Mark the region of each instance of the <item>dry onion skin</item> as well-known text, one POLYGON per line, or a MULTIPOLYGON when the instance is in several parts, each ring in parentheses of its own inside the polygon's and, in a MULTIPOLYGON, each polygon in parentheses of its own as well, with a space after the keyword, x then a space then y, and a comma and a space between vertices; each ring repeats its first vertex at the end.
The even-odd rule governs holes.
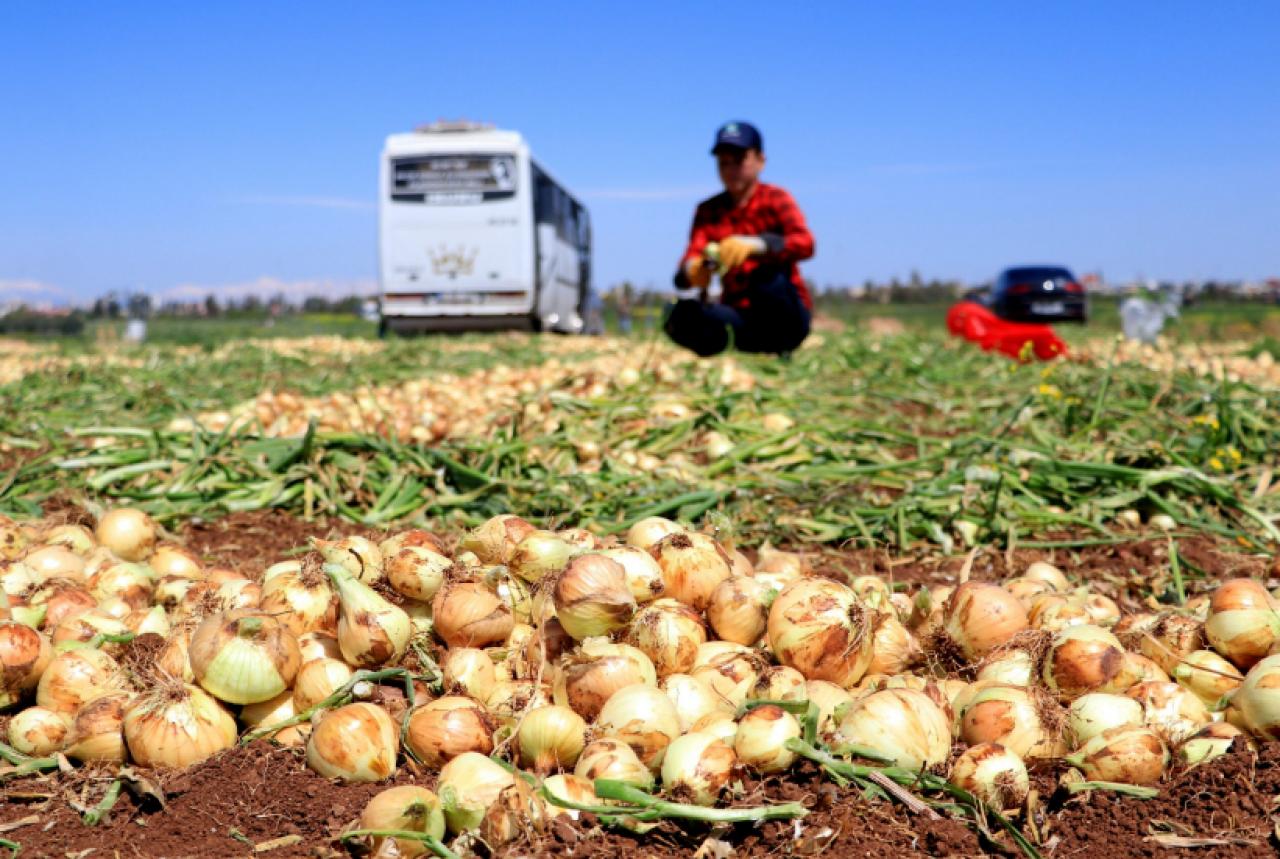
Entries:
POLYGON ((487 755, 493 750, 493 728, 484 707, 474 700, 460 696, 445 696, 414 710, 409 719, 405 743, 414 756, 425 765, 437 769, 457 757, 469 751, 487 755))
POLYGON ((1144 726, 1125 725, 1104 731, 1091 739, 1065 760, 1081 769, 1089 780, 1140 785, 1154 784, 1160 780, 1169 762, 1169 753, 1163 741, 1155 731, 1144 726))
POLYGON ((595 722, 596 736, 615 738, 629 745, 642 763, 655 772, 659 769, 668 745, 681 735, 680 720, 673 704, 666 694, 655 687, 638 684, 619 690, 605 704, 595 722))
POLYGON ((943 630, 969 660, 980 659, 1028 627, 1027 613, 1016 597, 997 584, 969 581, 957 587, 943 607, 943 630))
POLYGON ((712 538, 695 532, 679 532, 670 534, 651 546, 649 550, 660 568, 664 584, 664 595, 675 599, 699 611, 706 610, 713 593, 720 583, 732 576, 732 562, 724 548, 712 538))

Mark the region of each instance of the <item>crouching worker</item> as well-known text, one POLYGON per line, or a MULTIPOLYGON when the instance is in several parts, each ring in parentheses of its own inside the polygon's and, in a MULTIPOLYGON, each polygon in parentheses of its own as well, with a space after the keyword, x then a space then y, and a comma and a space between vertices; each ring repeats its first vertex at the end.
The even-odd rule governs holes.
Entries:
POLYGON ((765 164, 761 134, 754 126, 744 122, 730 122, 719 129, 712 150, 725 191, 698 204, 688 246, 674 281, 678 290, 698 289, 700 298, 679 300, 669 308, 664 328, 673 341, 703 357, 720 353, 731 345, 741 351, 782 354, 795 350, 809 334, 813 301, 800 275, 797 263, 814 255, 814 240, 797 205, 784 189, 758 181, 765 164), (722 290, 719 303, 707 301, 707 288, 716 272, 720 273, 722 290))

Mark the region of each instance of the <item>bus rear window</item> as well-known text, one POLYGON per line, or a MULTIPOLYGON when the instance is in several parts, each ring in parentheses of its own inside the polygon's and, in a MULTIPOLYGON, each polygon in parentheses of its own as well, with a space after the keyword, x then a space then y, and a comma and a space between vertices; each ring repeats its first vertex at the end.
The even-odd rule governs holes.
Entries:
POLYGON ((512 197, 516 190, 516 167, 514 155, 483 155, 449 154, 444 155, 417 156, 394 159, 391 165, 391 199, 400 202, 415 202, 433 204, 475 203, 512 197))

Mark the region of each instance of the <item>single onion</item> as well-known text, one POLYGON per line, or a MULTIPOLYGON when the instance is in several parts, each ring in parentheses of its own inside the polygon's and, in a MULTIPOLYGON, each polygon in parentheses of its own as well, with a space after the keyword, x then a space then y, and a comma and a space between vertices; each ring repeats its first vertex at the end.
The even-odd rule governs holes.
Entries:
MULTIPOLYGON (((503 846, 522 836, 534 837, 547 831, 549 821, 553 818, 552 805, 523 778, 516 778, 513 783, 501 789, 496 800, 489 805, 479 825, 479 837, 488 848, 503 846)), ((542 787, 547 788, 544 780, 542 787)), ((595 798, 592 792, 593 803, 595 798)))
POLYGON ((1152 784, 1160 779, 1169 761, 1169 755, 1164 743, 1156 732, 1144 726, 1125 725, 1104 731, 1091 739, 1073 754, 1066 756, 1065 760, 1083 771, 1086 779, 1140 785, 1152 784))
POLYGON ((633 546, 624 546, 602 550, 598 553, 613 560, 622 567, 628 588, 638 604, 644 604, 664 595, 665 587, 661 568, 648 552, 633 546))
POLYGON ((1280 654, 1261 659, 1249 669, 1241 686, 1231 697, 1232 707, 1237 710, 1244 727, 1256 736, 1266 739, 1280 739, 1280 654))
POLYGON ((1024 577, 1015 577, 1002 581, 1002 587, 1021 601, 1025 607, 1030 608, 1033 602, 1041 596, 1054 593, 1055 589, 1049 584, 1043 581, 1028 579, 1024 577))
POLYGON ((438 790, 448 830, 457 834, 479 826, 490 806, 496 802, 503 789, 514 783, 515 777, 506 769, 479 752, 467 752, 451 760, 441 768, 438 781, 438 790))
POLYGON ((370 703, 358 702, 325 712, 313 729, 307 744, 306 757, 310 767, 325 778, 338 778, 345 782, 367 782, 380 781, 395 775, 399 745, 399 729, 385 709, 370 703))
POLYGON ((482 706, 474 700, 460 696, 445 696, 414 710, 410 717, 405 738, 406 747, 425 765, 437 770, 449 761, 466 752, 490 753, 493 748, 493 732, 490 720, 482 706))
POLYGON ((498 680, 485 703, 489 713, 503 725, 512 726, 527 709, 554 703, 552 689, 545 684, 540 684, 533 680, 520 680, 506 681, 498 680))
POLYGON ((435 633, 449 646, 482 647, 504 641, 514 627, 515 621, 511 608, 490 588, 482 582, 459 580, 446 582, 437 593, 432 604, 435 633))
POLYGON ((757 574, 762 573, 780 574, 797 578, 807 576, 812 573, 812 569, 804 554, 775 549, 767 540, 758 550, 758 560, 755 566, 757 574))
POLYGON ((449 558, 425 546, 409 546, 384 559, 384 573, 388 584, 398 593, 407 598, 423 602, 430 602, 443 584, 447 572, 454 564, 449 558))
POLYGON ((88 577, 87 586, 90 592, 100 601, 119 596, 135 608, 147 606, 152 602, 155 580, 154 573, 145 564, 122 562, 103 567, 88 577))
POLYGON ((64 745, 70 729, 70 720, 65 716, 42 706, 31 706, 17 713, 10 718, 7 731, 9 744, 21 753, 35 757, 43 757, 61 749, 64 745))
POLYGON ((523 538, 517 546, 508 564, 509 570, 525 581, 531 583, 539 581, 548 575, 557 573, 565 567, 573 553, 572 546, 554 532, 536 529, 523 538))
POLYGON ((85 559, 63 546, 49 546, 27 553, 21 561, 31 571, 36 584, 42 584, 52 578, 64 579, 76 582, 84 582, 85 559))
POLYGON ((235 721, 219 702, 197 687, 177 682, 169 682, 156 687, 133 701, 124 712, 123 729, 130 756, 138 765, 184 768, 234 746, 238 736, 235 721))
POLYGON ((767 625, 769 609, 777 593, 757 578, 735 576, 721 582, 712 593, 706 610, 708 622, 720 639, 746 645, 753 645, 764 635, 767 625))
MULTIPOLYGON (((592 783, 571 773, 559 773, 543 779, 543 788, 550 797, 578 805, 595 805, 600 803, 592 783)), ((581 815, 579 811, 558 804, 554 801, 548 801, 546 807, 549 818, 564 815, 575 820, 581 815)))
POLYGON ((54 657, 49 640, 39 632, 24 624, 13 621, 0 621, 0 709, 12 706, 27 692, 38 685, 54 657))
POLYGON ((1087 693, 1072 701, 1068 709, 1068 729, 1075 748, 1082 746, 1094 737, 1109 729, 1130 725, 1142 725, 1144 721, 1143 707, 1139 702, 1127 696, 1108 693, 1087 693))
POLYGON ((1070 584, 1065 575, 1058 567, 1043 561, 1037 561, 1030 564, 1022 575, 1024 579, 1043 582, 1056 592, 1064 593, 1070 589, 1070 584))
POLYGON ((156 543, 158 529, 155 522, 144 512, 130 508, 116 508, 106 513, 97 524, 96 538, 99 543, 118 557, 126 561, 141 561, 150 555, 156 543))
POLYGON ((300 656, 295 637, 273 617, 249 611, 236 611, 212 616, 201 623, 192 635, 188 650, 188 655, 196 682, 207 691, 227 703, 246 704, 268 700, 290 687, 299 668, 300 656))
POLYGON ((96 599, 86 590, 69 580, 51 579, 31 595, 28 604, 32 607, 45 607, 45 628, 53 628, 69 617, 94 608, 97 604, 96 599))
POLYGON ((567 707, 553 705, 533 708, 525 713, 518 726, 516 736, 522 763, 539 773, 572 766, 576 763, 585 745, 586 723, 580 715, 567 707))
POLYGON ((479 701, 486 700, 491 692, 496 681, 496 674, 494 662, 485 651, 477 648, 450 648, 441 665, 445 688, 449 693, 460 692, 479 701))
POLYGON ((910 632, 891 612, 881 611, 875 613, 872 623, 872 658, 866 669, 870 673, 896 674, 906 671, 920 655, 921 651, 915 639, 910 632))
POLYGON ((695 532, 672 533, 660 540, 649 549, 661 570, 665 587, 664 594, 700 611, 705 610, 716 587, 732 575, 732 563, 723 547, 711 537, 695 532))
POLYGON ((786 740, 801 737, 801 726, 794 716, 776 705, 769 704, 756 707, 745 714, 739 721, 734 743, 734 751, 742 764, 762 773, 778 772, 787 769, 795 760, 796 754, 786 747, 786 740))
POLYGON ((130 693, 114 692, 99 696, 85 704, 76 712, 66 741, 65 752, 68 757, 83 762, 123 762, 128 758, 123 732, 124 711, 131 698, 130 693))
POLYGON ((75 616, 63 621, 53 630, 51 638, 52 644, 63 650, 69 642, 90 642, 99 634, 116 636, 128 633, 129 629, 125 623, 99 609, 94 609, 75 616))
MULTIPOLYGON (((43 544, 50 546, 60 546, 65 547, 82 558, 87 557, 97 546, 97 542, 92 532, 83 526, 68 524, 51 528, 43 536, 43 544)), ((4 553, 0 550, 0 557, 4 557, 4 553)))
POLYGON ((36 699, 38 704, 66 716, 73 716, 86 702, 106 693, 120 690, 124 683, 120 668, 115 659, 103 651, 90 648, 83 648, 63 652, 53 657, 39 676, 36 699))
POLYGON ((979 690, 960 713, 960 736, 967 744, 997 743, 1022 758, 1052 757, 1062 752, 1060 731, 1061 715, 1056 704, 1029 688, 992 685, 979 690))
POLYGON ((981 662, 976 676, 976 680, 1015 686, 1029 686, 1033 684, 1036 670, 1036 660, 1032 653, 1021 647, 1012 646, 994 651, 981 662))
MULTIPOLYGON (((292 691, 286 690, 268 701, 245 705, 240 712, 240 719, 246 727, 252 730, 263 730, 276 728, 296 716, 298 712, 295 706, 292 691)), ((279 729, 269 736, 273 742, 286 747, 294 747, 304 745, 312 730, 311 723, 304 722, 279 729)))
POLYGON ((1262 585, 1250 579, 1236 579, 1225 582, 1217 588, 1211 599, 1209 615, 1205 623, 1205 635, 1212 647, 1242 670, 1247 670, 1265 656, 1280 638, 1280 616, 1274 606, 1274 601, 1262 585))
POLYGON ((969 580, 957 587, 943 607, 943 628, 948 636, 960 649, 966 658, 971 660, 980 659, 1024 629, 1028 627, 1027 613, 1018 599, 998 585, 969 580))
POLYGON ((735 707, 703 680, 687 674, 670 674, 662 680, 661 687, 671 700, 678 714, 682 731, 688 732, 695 723, 707 715, 717 713, 732 717, 735 707))
POLYGON ((701 646, 691 675, 709 685, 716 694, 735 708, 742 705, 754 689, 767 665, 760 652, 726 642, 709 642, 701 646), (715 645, 728 645, 723 650, 715 645))
POLYGON ((946 715, 925 693, 907 689, 886 689, 855 700, 840 722, 837 732, 839 741, 871 749, 887 758, 895 765, 915 769, 936 766, 944 762, 950 753, 951 737, 949 721, 946 715))
POLYGON ((1156 662, 1166 673, 1171 672, 1183 657, 1204 647, 1203 626, 1198 620, 1181 615, 1167 614, 1157 618, 1150 626, 1137 635, 1137 644, 1141 654, 1156 662))
POLYGON ((378 544, 378 549, 384 559, 391 557, 404 548, 412 546, 423 546, 442 555, 446 554, 446 547, 443 541, 431 533, 421 529, 408 529, 389 537, 378 544))
POLYGON ((709 733, 693 732, 679 737, 669 745, 661 769, 662 781, 668 792, 676 799, 704 806, 713 805, 732 777, 737 758, 734 749, 721 739, 709 733))
POLYGON ((720 712, 714 712, 705 715, 693 723, 688 733, 707 733, 717 737, 732 747, 736 737, 738 726, 732 715, 720 712))
POLYGON ((262 611, 276 617, 296 636, 318 631, 333 633, 337 630, 338 600, 335 592, 324 575, 311 565, 294 571, 285 571, 266 581, 262 586, 259 606, 262 611))
POLYGON ((296 709, 299 713, 305 711, 329 697, 351 679, 353 672, 350 666, 340 660, 325 658, 306 662, 297 672, 293 686, 293 695, 296 709))
POLYGON ((1026 766, 1021 757, 997 743, 980 743, 967 748, 954 763, 948 780, 953 785, 969 792, 991 807, 1000 810, 1018 807, 1025 801, 1030 787, 1029 777, 1026 766))
POLYGON ((148 560, 148 564, 158 577, 175 576, 195 580, 203 577, 204 573, 203 567, 197 558, 191 553, 180 547, 167 544, 162 544, 156 548, 154 552, 148 560))
POLYGON ((587 637, 605 635, 628 624, 636 609, 635 599, 627 585, 623 569, 617 562, 597 553, 588 553, 576 557, 569 562, 551 588, 557 617, 570 636, 579 641, 587 637))
POLYGON ((687 606, 673 599, 659 599, 641 609, 632 619, 628 633, 628 641, 648 656, 659 677, 677 673, 686 673, 693 667, 698 647, 706 641, 706 633, 699 614, 687 606))
POLYGON ((679 717, 669 697, 657 688, 639 683, 620 690, 608 700, 595 722, 597 736, 616 738, 628 744, 644 764, 656 772, 660 766, 667 747, 681 733, 679 717))
POLYGON ((587 719, 594 719, 611 696, 620 689, 639 683, 654 686, 658 680, 653 664, 643 652, 629 645, 612 643, 606 637, 585 639, 576 651, 563 657, 554 686, 555 703, 569 708, 587 719))
POLYGON ((324 658, 342 659, 341 649, 335 635, 331 633, 316 631, 299 636, 297 640, 300 654, 300 662, 304 664, 315 659, 324 658))
POLYGON ((357 668, 374 668, 399 659, 407 648, 412 631, 409 615, 374 591, 370 586, 341 566, 328 562, 323 569, 336 590, 339 602, 337 637, 344 660, 357 668))
POLYGON ((514 555, 521 541, 536 530, 530 523, 518 516, 510 514, 501 514, 490 519, 464 537, 459 544, 459 551, 474 553, 482 563, 491 565, 508 564, 514 555))
POLYGON ((850 693, 841 687, 828 681, 811 681, 805 683, 805 692, 807 700, 817 705, 818 709, 817 731, 819 737, 829 744, 843 715, 852 706, 854 699, 850 693))
POLYGON ((1093 623, 1093 618, 1083 602, 1073 596, 1048 593, 1031 601, 1027 616, 1029 624, 1032 628, 1049 632, 1058 632, 1071 626, 1093 623))
MULTIPOLYGON (((360 819, 360 829, 420 833, 438 840, 444 838, 445 822, 439 799, 428 789, 414 785, 401 785, 381 791, 366 804, 360 819)), ((373 836, 372 843, 374 855, 382 856, 413 857, 425 855, 430 849, 418 839, 373 836), (394 848, 389 850, 382 846, 389 840, 394 848)))
POLYGON ((676 523, 662 517, 652 516, 641 520, 632 525, 626 536, 626 544, 647 552, 662 539, 672 534, 685 532, 683 528, 676 523))
POLYGON ((1197 650, 1183 656, 1170 672, 1173 679, 1196 694, 1206 705, 1213 707, 1226 696, 1238 689, 1245 676, 1227 660, 1210 650, 1197 650))
POLYGON ((625 782, 647 791, 653 787, 653 774, 639 759, 631 747, 621 740, 610 738, 599 738, 586 745, 579 757, 574 770, 575 774, 593 783, 597 779, 606 779, 625 782))
POLYGON ((1054 639, 1043 662, 1042 676, 1046 686, 1061 699, 1069 700, 1087 692, 1123 692, 1139 680, 1135 664, 1128 659, 1123 647, 1114 634, 1095 625, 1080 625, 1064 629, 1054 639))
POLYGON ((577 527, 559 529, 555 534, 569 544, 575 553, 580 552, 594 551, 600 549, 603 544, 601 539, 587 528, 577 527))
POLYGON ((1247 743, 1247 736, 1238 728, 1225 722, 1211 722, 1203 727, 1179 746, 1177 750, 1177 756, 1180 763, 1187 767, 1192 767, 1209 761, 1226 753, 1237 739, 1247 743))
POLYGON ((1170 748, 1176 746, 1211 721, 1211 716, 1202 701, 1191 692, 1174 682, 1141 682, 1129 689, 1126 695, 1139 703, 1143 707, 1145 724, 1155 730, 1170 748))
POLYGON ((357 536, 347 536, 335 541, 313 539, 312 544, 321 555, 326 563, 340 566, 352 576, 367 585, 371 585, 384 578, 383 557, 378 545, 366 538, 357 536))
POLYGON ((805 686, 807 681, 798 670, 785 666, 769 666, 762 671, 750 696, 756 700, 785 701, 804 701, 806 693, 805 686))
POLYGON ((851 589, 827 579, 805 578, 788 585, 775 599, 770 609, 767 627, 769 647, 781 663, 796 668, 809 680, 828 680, 846 688, 852 686, 865 672, 873 656, 873 640, 870 617, 851 589))

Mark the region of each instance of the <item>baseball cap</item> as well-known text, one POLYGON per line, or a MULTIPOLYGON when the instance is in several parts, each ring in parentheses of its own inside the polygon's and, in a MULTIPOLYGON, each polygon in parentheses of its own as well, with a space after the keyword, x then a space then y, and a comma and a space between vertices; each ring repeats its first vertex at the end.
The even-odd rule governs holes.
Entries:
POLYGON ((763 151, 763 143, 762 136, 757 128, 752 124, 742 121, 732 121, 725 124, 718 129, 713 147, 712 155, 722 147, 732 147, 740 149, 755 149, 763 151))

